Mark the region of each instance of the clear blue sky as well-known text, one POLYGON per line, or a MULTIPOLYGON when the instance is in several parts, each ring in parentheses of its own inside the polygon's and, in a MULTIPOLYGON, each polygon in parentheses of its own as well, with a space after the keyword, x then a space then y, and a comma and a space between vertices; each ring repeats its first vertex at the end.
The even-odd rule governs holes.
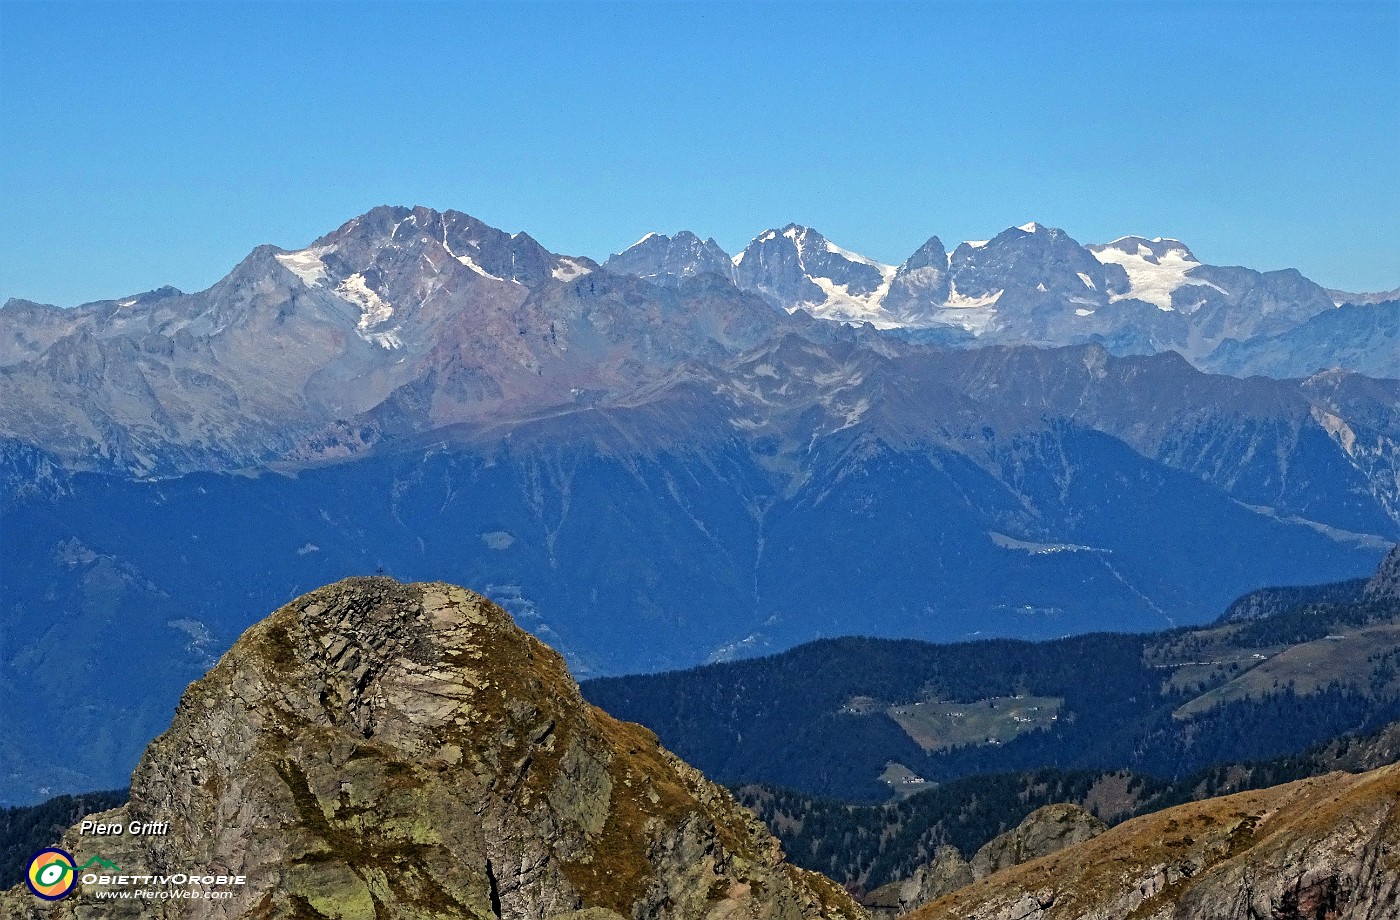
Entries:
POLYGON ((692 229, 734 250, 762 229, 796 220, 872 257, 898 263, 932 233, 951 241, 983 237, 1033 218, 1094 242, 1129 233, 1181 237, 1206 261, 1266 269, 1293 266, 1325 285, 1365 291, 1400 286, 1400 2, 1184 2, 856 4, 247 4, 0 3, 0 294, 68 304, 174 284, 189 291, 210 285, 259 242, 296 248, 380 202, 462 209, 506 230, 526 230, 554 250, 602 258, 651 230, 692 229))

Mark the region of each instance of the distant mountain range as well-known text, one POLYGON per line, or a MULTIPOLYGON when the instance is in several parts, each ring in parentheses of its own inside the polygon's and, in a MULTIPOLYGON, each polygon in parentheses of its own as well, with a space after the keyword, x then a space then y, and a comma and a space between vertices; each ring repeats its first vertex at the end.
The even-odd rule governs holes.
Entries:
POLYGON ((1131 237, 1084 247, 1059 230, 1032 223, 947 251, 936 236, 899 266, 880 265, 796 224, 761 234, 734 258, 692 234, 650 235, 603 264, 550 252, 525 233, 507 234, 458 211, 380 207, 295 252, 260 246, 219 283, 195 295, 168 288, 68 309, 12 300, 0 312, 0 434, 44 448, 68 465, 149 475, 354 455, 387 434, 498 424, 633 395, 696 362, 713 363, 791 333, 826 342, 839 334, 810 317, 889 329, 881 345, 1099 345, 1115 356, 1176 351, 1202 369, 1290 378, 1338 368, 1380 377, 1400 377, 1400 301, 1335 306, 1330 293, 1293 271, 1267 272, 1203 265, 1178 241, 1131 237))
MULTIPOLYGON (((799 227, 761 234, 737 262, 699 238, 653 237, 603 265, 550 252, 526 234, 508 234, 458 212, 379 207, 297 251, 261 246, 206 292, 167 289, 66 309, 11 300, 0 312, 0 703, 20 716, 0 747, 0 802, 117 785, 184 687, 259 614, 321 583, 381 569, 400 578, 453 580, 485 590, 564 653, 580 676, 677 668, 780 650, 818 637, 859 634, 944 641, 993 636, 1043 638, 1099 629, 1146 630, 1209 620, 1240 594, 1267 585, 1332 581, 1366 574, 1400 533, 1400 381, 1342 369, 1278 379, 1207 374, 1180 354, 1093 334, 1068 344, 1026 343, 1083 318, 1069 297, 1100 298, 1103 313, 1142 316, 1220 356, 1218 331, 1252 329, 1251 347, 1338 318, 1383 316, 1383 305, 1342 308, 1299 276, 1191 266, 1183 247, 1147 241, 1086 248, 1038 224, 948 252, 933 241, 895 270, 856 256, 799 227), (855 315, 861 303, 907 319, 886 329, 827 321, 787 302, 815 294, 855 315), (42 730, 52 712, 26 703, 37 694, 76 724, 59 740, 42 730), (940 320, 950 312, 988 317, 982 332, 940 320)), ((1362 333, 1350 354, 1375 356, 1362 333)))
POLYGON ((705 273, 715 274, 785 310, 804 310, 819 318, 891 329, 919 329, 947 344, 1019 344, 1058 345, 1097 341, 1119 354, 1177 351, 1205 370, 1305 377, 1319 370, 1339 367, 1384 376, 1400 376, 1400 293, 1354 294, 1323 289, 1294 270, 1263 272, 1202 264, 1184 243, 1169 239, 1128 236, 1103 244, 1082 246, 1062 231, 1033 222, 1008 229, 989 240, 965 242, 950 250, 933 236, 900 266, 884 265, 838 246, 813 229, 792 224, 762 233, 732 258, 711 239, 703 241, 687 230, 670 237, 653 233, 603 262, 605 268, 671 286, 705 273), (1349 305, 1341 320, 1329 318, 1341 304, 1349 305))

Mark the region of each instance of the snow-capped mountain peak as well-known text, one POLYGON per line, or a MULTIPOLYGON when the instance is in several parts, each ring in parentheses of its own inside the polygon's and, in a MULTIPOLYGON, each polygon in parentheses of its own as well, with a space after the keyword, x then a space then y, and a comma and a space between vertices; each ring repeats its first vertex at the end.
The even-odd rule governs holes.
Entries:
MULTIPOLYGON (((1032 221, 1005 229, 989 239, 964 241, 950 252, 935 236, 896 268, 834 244, 814 228, 795 223, 764 230, 726 264, 715 267, 738 287, 790 313, 802 309, 821 319, 886 328, 943 328, 931 337, 952 343, 968 340, 1043 344, 1096 340, 1115 343, 1113 347, 1151 352, 1173 347, 1196 358, 1227 340, 1281 332, 1333 305, 1331 296, 1295 272, 1268 272, 1204 265, 1182 241, 1167 237, 1124 236, 1105 244, 1082 245, 1064 230, 1032 221)), ((660 283, 688 272, 701 241, 692 234, 679 233, 673 238, 650 234, 607 265, 660 283)))
MULTIPOLYGON (((366 342, 388 350, 402 347, 423 307, 452 300, 465 291, 482 300, 523 298, 530 289, 555 281, 570 282, 598 267, 590 259, 552 254, 525 232, 508 234, 460 211, 382 206, 356 217, 301 250, 273 252, 273 259, 292 276, 283 283, 297 284, 351 306, 355 334, 366 342)), ((335 301, 326 301, 328 309, 335 309, 335 301)))
POLYGON ((1187 284, 1207 284, 1188 277, 1190 272, 1201 264, 1187 246, 1177 240, 1159 237, 1151 239, 1135 236, 1124 236, 1105 244, 1086 246, 1097 260, 1106 265, 1116 265, 1123 268, 1128 277, 1129 289, 1113 299, 1132 298, 1150 303, 1165 311, 1173 310, 1173 294, 1187 284))
POLYGON ((757 236, 734 261, 736 283, 789 312, 804 309, 818 317, 846 322, 873 322, 879 325, 891 325, 880 306, 896 273, 895 267, 883 264, 835 244, 814 229, 796 224, 789 224, 781 229, 771 229, 757 236))

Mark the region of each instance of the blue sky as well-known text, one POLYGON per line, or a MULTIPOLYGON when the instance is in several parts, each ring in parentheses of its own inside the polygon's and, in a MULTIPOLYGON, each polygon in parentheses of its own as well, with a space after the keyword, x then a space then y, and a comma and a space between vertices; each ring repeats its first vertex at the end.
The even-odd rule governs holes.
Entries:
POLYGON ((380 202, 462 209, 506 230, 526 230, 554 250, 602 258, 651 230, 692 229, 734 250, 762 229, 796 220, 875 258, 898 263, 933 233, 948 242, 980 238, 1034 218, 1088 242, 1134 233, 1182 238, 1206 261, 1266 269, 1293 266, 1323 284, 1362 291, 1400 286, 1400 2, 863 3, 246 4, 0 3, 0 294, 68 304, 174 284, 189 291, 210 285, 259 242, 296 248, 380 202))

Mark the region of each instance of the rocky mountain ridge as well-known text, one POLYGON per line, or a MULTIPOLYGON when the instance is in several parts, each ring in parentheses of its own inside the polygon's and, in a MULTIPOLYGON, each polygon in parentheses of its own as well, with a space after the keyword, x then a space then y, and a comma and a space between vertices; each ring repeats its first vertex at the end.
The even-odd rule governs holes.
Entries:
POLYGON ((907 915, 913 920, 1098 920, 1130 916, 1160 920, 1252 920, 1261 916, 1286 920, 1383 920, 1400 912, 1400 876, 1394 857, 1400 834, 1400 765, 1359 775, 1337 774, 1177 807, 1129 821, 1085 842, 982 879, 907 915))
POLYGON ((665 292, 630 276, 597 272, 592 261, 549 253, 526 234, 506 234, 457 211, 381 207, 354 219, 299 251, 261 246, 211 289, 188 295, 172 290, 67 309, 13 301, 0 314, 0 433, 57 453, 75 465, 162 475, 192 469, 237 468, 280 459, 333 457, 363 449, 368 430, 425 431, 461 424, 482 425, 632 392, 687 361, 712 360, 754 345, 790 321, 728 287, 700 283, 665 292))
POLYGON ((160 476, 193 469, 231 469, 275 461, 304 462, 360 454, 386 437, 458 426, 489 427, 589 405, 629 400, 692 365, 717 365, 794 333, 824 344, 841 335, 810 317, 886 328, 899 335, 861 337, 877 350, 910 352, 925 341, 944 346, 1098 344, 1114 355, 1175 351, 1205 369, 1302 377, 1335 365, 1379 376, 1400 376, 1397 313, 1387 305, 1335 307, 1326 292, 1298 274, 1201 265, 1182 243, 1133 237, 1086 248, 1060 230, 1033 223, 948 251, 935 236, 899 266, 881 265, 796 224, 763 233, 732 260, 713 242, 683 231, 671 238, 653 233, 603 264, 550 252, 525 233, 507 234, 461 212, 380 206, 296 251, 260 246, 210 289, 189 295, 171 288, 64 309, 15 300, 0 309, 0 434, 46 449, 74 464, 160 476))
POLYGON ((1336 366, 1386 376, 1400 376, 1400 336, 1388 307, 1372 311, 1355 306, 1381 303, 1373 296, 1354 297, 1341 322, 1332 318, 1334 295, 1291 270, 1259 273, 1242 268, 1205 265, 1179 240, 1126 236, 1105 244, 1081 245, 1062 230, 1033 222, 1006 230, 988 240, 961 243, 950 251, 934 236, 899 266, 884 265, 836 245, 816 230, 794 224, 761 233, 726 266, 723 251, 710 239, 701 259, 694 234, 682 231, 689 255, 679 259, 660 243, 670 238, 653 234, 604 262, 604 267, 668 284, 710 270, 778 307, 840 322, 869 323, 884 329, 944 330, 942 343, 1055 345, 1098 340, 1119 354, 1175 350, 1205 369, 1296 377, 1336 366), (1341 326, 1352 327, 1348 347, 1329 352, 1324 329, 1334 340, 1341 326))

